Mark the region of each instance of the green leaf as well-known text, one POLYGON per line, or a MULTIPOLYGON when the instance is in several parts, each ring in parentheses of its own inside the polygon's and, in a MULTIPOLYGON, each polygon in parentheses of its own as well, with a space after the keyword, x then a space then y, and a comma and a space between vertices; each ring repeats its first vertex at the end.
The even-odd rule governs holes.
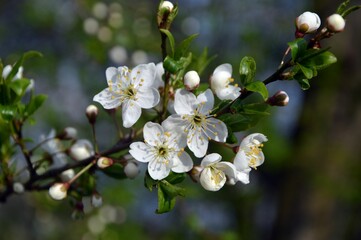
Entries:
POLYGON ((307 90, 311 87, 310 86, 308 79, 299 79, 301 80, 297 80, 297 81, 301 87, 302 90, 307 90))
POLYGON ((339 7, 337 9, 336 13, 342 15, 344 11, 345 11, 348 4, 349 4, 350 0, 347 0, 345 1, 339 5, 339 7))
POLYGON ((163 64, 164 69, 169 72, 173 74, 177 73, 182 67, 182 65, 177 62, 179 61, 176 61, 172 58, 168 56, 167 56, 164 61, 163 64))
POLYGON ((173 36, 171 32, 165 29, 160 29, 160 31, 166 35, 169 41, 171 50, 171 54, 167 54, 173 58, 174 57, 175 49, 175 41, 173 36))
POLYGON ((17 111, 17 107, 15 106, 4 105, 0 105, 0 113, 2 118, 7 121, 11 121, 15 116, 17 111))
POLYGON ((314 76, 313 72, 314 73, 312 69, 305 67, 298 63, 297 64, 300 68, 300 69, 305 77, 308 79, 310 79, 314 76))
POLYGON ((254 81, 256 70, 256 63, 254 59, 251 57, 247 56, 243 58, 242 59, 240 63, 239 74, 240 72, 241 82, 242 86, 245 86, 250 83, 254 81))
POLYGON ((16 79, 18 80, 11 81, 9 85, 10 88, 15 92, 18 97, 20 97, 24 94, 26 89, 29 85, 30 84, 30 80, 26 79, 16 79))
POLYGON ((222 115, 218 118, 222 121, 233 131, 231 132, 238 132, 246 130, 254 126, 255 126, 258 121, 258 120, 251 118, 253 117, 242 115, 244 114, 237 114, 227 113, 222 115))
POLYGON ((145 176, 144 180, 144 184, 146 188, 150 191, 152 191, 154 186, 156 186, 158 181, 155 180, 151 178, 147 170, 145 176))
POLYGON ((219 102, 216 106, 217 107, 214 107, 211 113, 211 114, 215 114, 224 111, 222 110, 226 108, 233 102, 230 100, 223 100, 219 102))
POLYGON ((265 116, 269 115, 269 113, 267 111, 269 107, 269 105, 268 104, 264 102, 256 103, 252 103, 246 104, 241 101, 243 100, 238 99, 232 104, 231 108, 231 112, 240 113, 244 114, 245 115, 250 115, 255 114, 265 116))
POLYGON ((326 51, 313 57, 300 62, 303 66, 310 68, 314 68, 317 70, 321 70, 328 67, 330 65, 337 62, 337 59, 334 54, 328 51, 326 51))
POLYGON ((296 62, 297 58, 303 54, 306 50, 307 48, 307 44, 306 40, 302 38, 299 38, 293 41, 288 43, 289 46, 291 50, 292 61, 296 62))
POLYGON ((233 132, 231 128, 227 127, 228 131, 228 135, 226 141, 226 143, 230 144, 234 144, 238 142, 238 140, 234 133, 233 132))
POLYGON ((42 54, 40 52, 34 51, 27 51, 29 52, 25 52, 15 64, 12 68, 11 72, 10 72, 5 81, 8 83, 12 80, 17 73, 20 67, 23 65, 24 61, 30 58, 35 57, 42 57, 42 54))
POLYGON ((47 98, 47 96, 42 94, 38 94, 40 95, 32 96, 32 97, 30 101, 26 106, 24 116, 25 114, 25 117, 31 116, 36 110, 38 110, 45 101, 47 98))
POLYGON ((104 174, 112 178, 117 179, 123 179, 127 178, 126 174, 124 173, 124 169, 122 165, 120 164, 114 164, 111 166, 101 170, 104 174))
POLYGON ((201 56, 195 57, 194 63, 192 66, 195 71, 200 75, 202 74, 204 70, 217 56, 218 55, 214 55, 210 57, 208 55, 208 49, 206 48, 205 47, 200 55, 201 56))
POLYGON ((182 83, 183 86, 183 79, 185 72, 187 68, 190 64, 192 60, 192 54, 193 53, 189 52, 187 57, 181 57, 177 62, 181 67, 181 68, 177 73, 175 78, 175 82, 182 83))
POLYGON ((248 83, 245 87, 248 91, 252 91, 255 92, 260 93, 262 97, 266 100, 268 97, 268 91, 264 83, 259 81, 255 81, 255 82, 248 83))
POLYGON ((172 184, 177 184, 183 182, 186 177, 186 174, 184 173, 175 173, 171 171, 169 175, 165 178, 166 181, 172 184))
POLYGON ((179 46, 178 45, 175 51, 174 58, 175 60, 179 59, 184 56, 185 57, 190 45, 194 39, 198 37, 199 34, 193 34, 182 41, 179 46))
POLYGON ((185 196, 185 189, 171 184, 167 181, 163 180, 158 183, 158 208, 155 212, 159 214, 164 213, 171 211, 174 208, 177 196, 185 196))

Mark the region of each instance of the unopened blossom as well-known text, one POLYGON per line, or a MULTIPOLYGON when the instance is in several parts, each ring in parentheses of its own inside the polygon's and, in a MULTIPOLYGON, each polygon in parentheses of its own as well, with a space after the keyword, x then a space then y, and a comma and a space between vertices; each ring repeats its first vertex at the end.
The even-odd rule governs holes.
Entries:
POLYGON ((91 104, 92 105, 89 105, 86 109, 86 115, 90 124, 94 124, 96 121, 96 119, 98 115, 98 108, 96 106, 91 104))
POLYGON ((114 162, 113 159, 106 157, 100 157, 97 161, 97 166, 102 169, 106 168, 112 165, 113 165, 114 162))
POLYGON ((138 177, 139 172, 139 168, 136 162, 134 161, 128 161, 126 165, 124 167, 124 172, 126 176, 130 179, 134 179, 137 175, 138 177))
POLYGON ((217 191, 221 189, 225 185, 228 176, 235 178, 237 171, 234 165, 229 162, 221 161, 222 157, 216 153, 211 153, 213 154, 206 155, 202 161, 201 166, 203 169, 200 174, 199 181, 203 188, 209 191, 217 191))
POLYGON ((184 76, 184 84, 187 90, 191 91, 195 89, 199 86, 200 82, 200 78, 197 72, 195 71, 188 71, 184 76))
POLYGON ((262 153, 263 142, 266 142, 267 140, 266 136, 260 133, 255 133, 249 135, 243 139, 240 145, 239 150, 236 155, 234 161, 234 166, 235 164, 237 170, 243 172, 249 172, 252 168, 255 169, 262 164, 263 164, 265 158, 263 152, 262 153))
POLYGON ((94 150, 92 145, 90 141, 85 139, 79 139, 81 140, 78 140, 70 147, 69 151, 69 155, 74 159, 78 161, 88 158, 94 155, 94 150))
MULTIPOLYGON (((6 79, 12 70, 13 67, 10 65, 6 65, 3 69, 2 73, 2 77, 5 79, 6 79)), ((21 65, 18 69, 17 73, 16 74, 13 78, 12 80, 14 80, 21 79, 23 76, 23 68, 21 65)))
POLYGON ((209 140, 214 140, 218 142, 225 142, 228 134, 227 126, 221 121, 215 118, 210 114, 213 108, 214 102, 214 97, 210 88, 196 97, 194 94, 184 89, 177 89, 175 96, 175 101, 174 108, 176 113, 168 117, 163 123, 167 129, 182 129, 182 134, 187 135, 187 145, 191 151, 195 154, 196 157, 203 157, 207 151, 209 140))
POLYGON ((321 23, 321 21, 319 17, 316 13, 312 13, 312 12, 307 11, 305 12, 296 18, 296 26, 298 31, 305 34, 306 33, 310 33, 314 32, 320 27, 321 23))
POLYGON ((148 163, 148 171, 151 177, 156 180, 160 180, 166 178, 171 171, 178 173, 188 172, 193 166, 193 162, 189 155, 184 150, 185 144, 185 139, 182 134, 177 134, 175 129, 168 129, 163 126, 156 123, 149 122, 145 124, 143 131, 144 137, 144 142, 135 142, 131 144, 129 153, 138 161, 141 162, 148 163))
POLYGON ((234 85, 230 84, 234 82, 234 79, 232 77, 232 67, 231 65, 226 63, 219 66, 214 70, 213 74, 210 79, 211 87, 219 99, 224 100, 233 100, 240 96, 241 92, 240 94, 241 88, 236 84, 234 85))
POLYGON ((111 109, 122 106, 122 112, 123 126, 128 128, 134 125, 140 117, 142 108, 149 109, 157 105, 160 97, 158 91, 153 86, 156 74, 156 68, 154 63, 147 64, 143 64, 136 66, 132 71, 125 66, 116 68, 112 67, 107 68, 106 73, 107 82, 109 87, 105 89, 98 94, 94 96, 93 100, 98 102, 106 109, 111 109))
POLYGON ((25 189, 23 184, 19 182, 14 182, 13 185, 13 191, 18 194, 19 194, 23 193, 25 189))
POLYGON ((69 184, 67 183, 54 183, 49 189, 49 195, 55 200, 61 200, 67 197, 67 191, 69 187, 69 184))
POLYGON ((327 28, 332 32, 340 32, 344 30, 345 26, 346 23, 344 18, 340 15, 338 14, 334 14, 330 16, 329 16, 326 21, 327 28))
POLYGON ((169 11, 171 12, 173 10, 174 6, 172 2, 168 1, 164 1, 160 7, 161 8, 165 8, 169 11))

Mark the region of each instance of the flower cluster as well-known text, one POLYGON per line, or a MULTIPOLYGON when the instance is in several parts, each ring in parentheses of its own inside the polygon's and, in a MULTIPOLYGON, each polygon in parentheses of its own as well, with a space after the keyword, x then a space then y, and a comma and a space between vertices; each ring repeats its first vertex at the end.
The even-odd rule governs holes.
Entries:
MULTIPOLYGON (((226 182, 233 185, 239 181, 245 184, 249 183, 249 173, 251 168, 255 168, 264 162, 264 158, 261 148, 263 142, 268 141, 263 134, 252 134, 245 138, 242 142, 233 163, 229 161, 221 161, 222 157, 217 153, 211 153, 207 156, 209 141, 225 143, 228 136, 228 130, 226 124, 219 119, 213 113, 215 101, 213 91, 220 100, 235 100, 241 95, 241 89, 237 84, 233 85, 232 68, 231 64, 222 64, 215 69, 210 79, 212 88, 200 93, 196 96, 193 91, 199 86, 200 78, 196 71, 190 71, 184 74, 184 88, 175 89, 173 107, 169 111, 169 115, 161 124, 149 121, 143 126, 143 134, 144 140, 131 143, 129 152, 134 159, 143 163, 148 163, 148 174, 155 180, 163 180, 172 172, 181 173, 189 172, 193 169, 199 169, 198 180, 205 189, 211 191, 218 191, 226 182), (186 146, 196 158, 203 158, 199 166, 195 165, 189 153, 185 151, 186 146)), ((149 109, 155 107, 163 99, 158 91, 164 86, 163 78, 165 73, 162 63, 156 64, 151 63, 140 65, 131 70, 126 67, 111 67, 106 70, 107 81, 109 86, 94 97, 94 101, 99 102, 106 110, 122 106, 122 114, 123 126, 129 128, 137 122, 141 115, 141 108, 149 109)))

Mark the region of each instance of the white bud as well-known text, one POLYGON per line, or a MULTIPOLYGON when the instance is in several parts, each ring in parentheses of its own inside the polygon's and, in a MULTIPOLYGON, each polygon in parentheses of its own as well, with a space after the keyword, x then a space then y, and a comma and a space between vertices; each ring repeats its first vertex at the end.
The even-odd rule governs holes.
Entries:
POLYGON ((106 168, 112 165, 113 165, 114 161, 110 158, 104 157, 100 157, 97 161, 97 166, 102 169, 106 168))
POLYGON ((173 10, 174 6, 172 3, 168 1, 164 1, 161 6, 161 8, 167 8, 169 11, 170 12, 173 10))
POLYGON ((74 159, 78 161, 91 157, 94 153, 93 147, 91 143, 87 140, 83 139, 79 140, 78 140, 70 147, 69 151, 69 155, 74 159))
POLYGON ((67 139, 76 139, 77 137, 77 130, 75 128, 71 127, 66 127, 64 130, 64 138, 67 139))
POLYGON ((129 179, 134 179, 139 173, 139 168, 137 164, 133 161, 129 161, 124 168, 124 172, 129 179))
POLYGON ((200 81, 200 78, 197 72, 195 71, 188 71, 184 76, 184 84, 187 90, 192 90, 196 89, 199 85, 200 81))
POLYGON ((60 175, 61 180, 65 182, 66 182, 72 179, 75 175, 75 173, 73 169, 70 169, 63 171, 60 175))
POLYGON ((91 203, 93 207, 97 208, 101 206, 103 202, 102 197, 100 194, 96 193, 92 195, 91 199, 91 203))
POLYGON ((98 108, 94 105, 89 105, 86 109, 86 115, 90 123, 93 124, 95 123, 98 113, 98 108))
POLYGON ((320 27, 321 23, 321 21, 319 17, 316 13, 308 12, 309 11, 305 12, 298 17, 296 19, 296 26, 298 30, 299 31, 303 33, 311 33, 315 31, 320 27))
POLYGON ((18 182, 14 182, 13 186, 13 190, 15 193, 20 194, 24 192, 24 187, 22 183, 18 182))
POLYGON ((55 200, 61 200, 67 197, 67 191, 69 187, 69 184, 65 183, 56 183, 50 187, 49 190, 49 195, 55 200))
POLYGON ((327 27, 331 32, 340 32, 344 30, 345 26, 345 22, 344 18, 340 15, 338 14, 334 14, 330 16, 329 16, 326 21, 327 27))

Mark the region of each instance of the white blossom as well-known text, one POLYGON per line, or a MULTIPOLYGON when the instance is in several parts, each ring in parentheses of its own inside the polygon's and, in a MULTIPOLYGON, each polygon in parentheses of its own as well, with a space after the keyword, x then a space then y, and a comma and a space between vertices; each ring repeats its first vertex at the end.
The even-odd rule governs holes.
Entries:
POLYGON ((157 105, 160 97, 158 91, 153 86, 156 74, 156 68, 154 63, 147 64, 143 64, 136 66, 132 71, 125 66, 116 68, 112 67, 107 68, 106 73, 107 82, 109 87, 105 89, 98 94, 94 96, 93 100, 98 102, 106 109, 112 109, 122 105, 122 112, 123 126, 128 128, 134 125, 141 116, 141 108, 149 109, 157 105))
POLYGON ((311 13, 313 12, 306 11, 298 17, 296 19, 296 24, 297 30, 303 33, 311 33, 315 31, 320 27, 321 23, 321 21, 319 17, 316 13, 311 13))
POLYGON ((182 134, 177 134, 174 129, 169 130, 162 125, 162 126, 156 123, 149 122, 145 124, 143 131, 144 137, 144 142, 135 142, 131 144, 129 153, 138 161, 148 163, 148 171, 151 177, 156 180, 160 180, 166 178, 171 171, 178 173, 188 172, 193 166, 193 162, 189 155, 184 150, 185 144, 185 139, 182 134))
MULTIPOLYGON (((10 65, 6 65, 3 69, 2 73, 2 77, 5 79, 6 79, 12 70, 12 66, 10 65)), ((16 74, 12 80, 14 80, 21 79, 23 76, 23 70, 24 70, 22 66, 21 65, 18 69, 18 70, 16 74)))
POLYGON ((69 155, 74 159, 78 161, 88 158, 94 155, 94 152, 93 147, 90 141, 85 139, 79 139, 81 140, 77 140, 70 148, 69 151, 69 155))
POLYGON ((217 191, 223 187, 227 180, 227 177, 234 179, 237 173, 235 166, 229 162, 221 161, 222 157, 217 153, 213 153, 205 156, 201 163, 201 167, 204 167, 200 174, 200 183, 205 190, 212 191, 217 191))
POLYGON ((69 184, 65 183, 54 183, 49 189, 49 195, 55 200, 61 200, 67 197, 67 191, 69 187, 69 184))
POLYGON ((210 79, 211 85, 212 90, 216 93, 217 97, 222 100, 233 100, 240 96, 241 92, 240 94, 241 89, 237 84, 233 85, 230 84, 235 81, 232 77, 232 66, 229 64, 222 64, 215 69, 210 79))
POLYGON ((262 153, 263 142, 266 142, 267 140, 266 136, 260 133, 255 133, 249 135, 243 139, 240 145, 239 150, 236 155, 234 160, 234 164, 238 172, 237 178, 236 180, 242 182, 246 184, 249 183, 249 173, 253 167, 254 170, 263 163, 265 158, 263 152, 262 153))
POLYGON ((168 129, 182 129, 184 134, 187 136, 187 144, 190 149, 195 155, 197 157, 203 157, 206 153, 208 146, 209 140, 213 139, 218 142, 225 142, 228 134, 227 126, 221 121, 213 117, 210 113, 214 104, 214 98, 211 90, 209 89, 200 94, 196 97, 194 94, 183 89, 176 90, 174 107, 176 113, 168 117, 162 124, 168 129))

